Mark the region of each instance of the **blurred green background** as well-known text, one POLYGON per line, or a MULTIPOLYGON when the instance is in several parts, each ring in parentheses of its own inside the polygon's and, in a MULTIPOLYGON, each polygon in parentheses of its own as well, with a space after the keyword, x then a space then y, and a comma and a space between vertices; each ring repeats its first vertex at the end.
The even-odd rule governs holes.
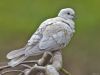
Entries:
POLYGON ((72 75, 100 75, 100 1, 98 0, 0 0, 0 62, 2 62, 7 61, 6 56, 7 53, 12 50, 15 49, 22 47, 27 43, 27 41, 35 31, 38 26, 39 26, 41 22, 49 18, 57 16, 58 13, 60 9, 64 8, 69 7, 73 8, 76 12, 76 15, 77 19, 75 20, 76 24, 76 32, 69 45, 64 49, 63 50, 63 58, 64 64, 63 64, 66 69, 72 73, 72 75))

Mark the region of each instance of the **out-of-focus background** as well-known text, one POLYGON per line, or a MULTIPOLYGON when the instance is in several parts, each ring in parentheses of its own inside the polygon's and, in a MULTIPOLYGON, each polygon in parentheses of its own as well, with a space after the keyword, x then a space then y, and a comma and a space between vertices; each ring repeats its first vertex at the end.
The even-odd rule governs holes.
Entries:
POLYGON ((14 49, 17 49, 22 47, 26 44, 28 39, 29 39, 41 22, 51 17, 56 17, 60 9, 64 8, 69 7, 73 8, 76 12, 76 17, 75 21, 76 25, 76 32, 69 45, 64 49, 63 50, 63 66, 74 75, 100 75, 100 1, 98 0, 0 0, 0 62, 4 62, 7 61, 6 56, 6 54, 10 51, 14 49))

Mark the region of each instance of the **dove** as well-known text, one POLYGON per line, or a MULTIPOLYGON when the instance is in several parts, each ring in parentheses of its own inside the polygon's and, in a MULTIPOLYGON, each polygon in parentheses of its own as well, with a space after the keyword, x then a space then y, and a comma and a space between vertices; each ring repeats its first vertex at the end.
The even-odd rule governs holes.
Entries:
POLYGON ((50 52, 63 49, 63 48, 67 46, 71 39, 75 31, 75 24, 73 20, 75 16, 75 11, 71 8, 63 8, 65 9, 61 9, 56 17, 48 19, 41 23, 39 27, 38 28, 35 33, 33 33, 32 37, 28 40, 27 44, 22 48, 15 50, 12 51, 7 54, 7 59, 11 60, 8 63, 9 66, 14 67, 18 65, 24 61, 29 57, 32 56, 36 56, 44 53, 45 52, 50 52))

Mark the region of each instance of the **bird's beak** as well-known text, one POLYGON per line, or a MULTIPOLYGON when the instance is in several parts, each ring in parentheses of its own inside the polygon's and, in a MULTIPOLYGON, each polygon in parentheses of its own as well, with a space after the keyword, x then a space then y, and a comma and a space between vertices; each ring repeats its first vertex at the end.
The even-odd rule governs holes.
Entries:
POLYGON ((73 19, 77 19, 78 18, 74 15, 72 15, 73 17, 73 19))

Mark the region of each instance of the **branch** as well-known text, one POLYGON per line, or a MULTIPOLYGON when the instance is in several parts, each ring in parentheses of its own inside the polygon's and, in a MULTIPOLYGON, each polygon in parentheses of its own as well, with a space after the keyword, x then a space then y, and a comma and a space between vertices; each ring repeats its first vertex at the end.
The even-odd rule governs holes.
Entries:
MULTIPOLYGON (((42 57, 38 60, 25 61, 20 64, 17 66, 15 67, 20 67, 18 66, 22 67, 23 65, 24 69, 19 70, 15 69, 17 70, 7 70, 3 72, 0 73, 0 75, 3 75, 7 73, 14 72, 21 72, 17 75, 31 75, 29 74, 38 75, 59 75, 59 71, 63 71, 62 72, 66 74, 64 75, 70 75, 69 72, 62 68, 62 54, 60 50, 56 50, 58 51, 53 51, 52 54, 48 54, 47 52, 44 53, 42 57), (32 64, 36 64, 32 66, 29 65, 32 64)), ((0 72, 1 71, 8 68, 13 68, 9 66, 4 66, 0 68, 0 72)))
MULTIPOLYGON (((33 63, 37 64, 38 62, 38 60, 33 60, 29 61, 25 61, 19 64, 19 65, 23 65, 24 66, 23 64, 31 64, 31 63, 35 64, 33 63)), ((11 68, 11 66, 5 65, 7 66, 2 66, 0 67, 0 71, 5 70, 3 69, 11 68)))
POLYGON ((7 70, 9 71, 5 71, 0 74, 1 75, 3 75, 7 73, 14 72, 18 72, 25 73, 23 71, 19 70, 7 70))

